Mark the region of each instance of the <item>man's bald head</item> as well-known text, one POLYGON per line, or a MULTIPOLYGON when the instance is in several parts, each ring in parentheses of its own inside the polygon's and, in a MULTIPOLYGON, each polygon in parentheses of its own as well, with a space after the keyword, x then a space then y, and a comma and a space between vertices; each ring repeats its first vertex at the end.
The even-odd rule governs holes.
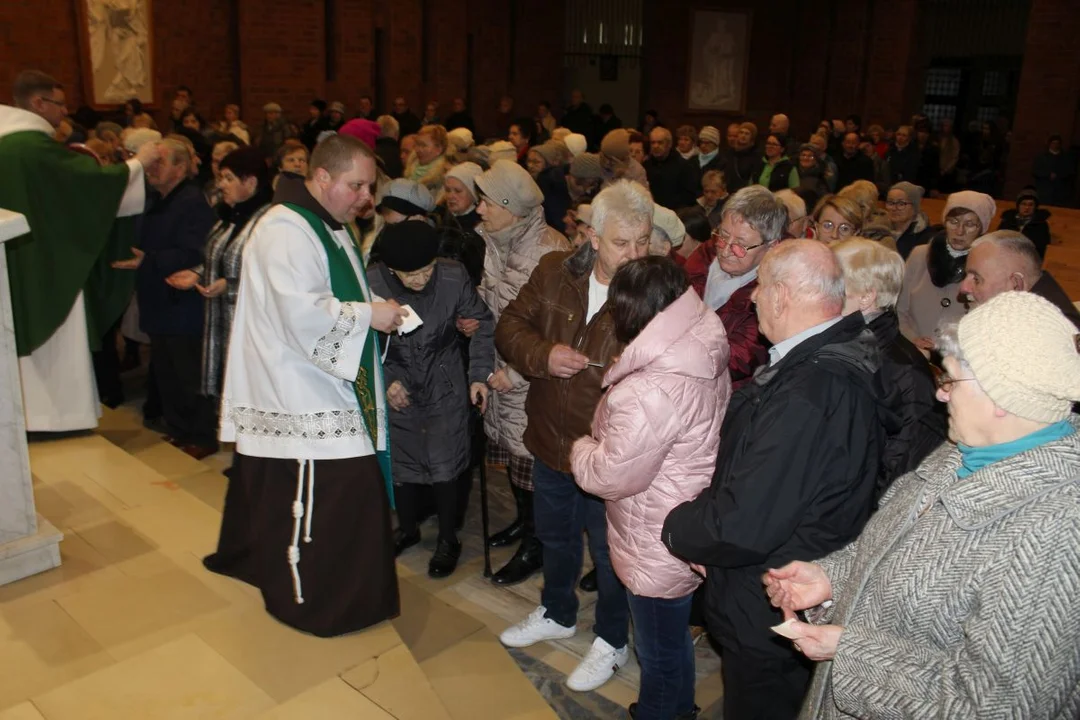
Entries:
POLYGON ((817 325, 840 316, 844 306, 845 292, 842 267, 827 245, 813 240, 794 239, 780 243, 767 252, 759 268, 758 276, 759 284, 753 296, 762 333, 775 344, 817 325))
POLYGON ((790 131, 790 121, 787 115, 783 114, 776 114, 771 119, 769 129, 769 133, 780 133, 786 135, 788 135, 790 131))

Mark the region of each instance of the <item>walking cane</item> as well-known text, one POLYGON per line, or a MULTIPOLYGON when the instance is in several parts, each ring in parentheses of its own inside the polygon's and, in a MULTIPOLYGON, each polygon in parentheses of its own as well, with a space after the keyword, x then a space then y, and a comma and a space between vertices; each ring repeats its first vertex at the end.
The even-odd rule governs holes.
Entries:
POLYGON ((489 541, 489 519, 487 489, 486 450, 487 439, 486 434, 482 432, 483 424, 483 416, 479 409, 478 403, 474 402, 475 417, 481 424, 481 428, 479 448, 481 461, 479 465, 480 471, 480 487, 481 517, 484 560, 484 577, 489 578, 493 575, 492 571, 489 541))

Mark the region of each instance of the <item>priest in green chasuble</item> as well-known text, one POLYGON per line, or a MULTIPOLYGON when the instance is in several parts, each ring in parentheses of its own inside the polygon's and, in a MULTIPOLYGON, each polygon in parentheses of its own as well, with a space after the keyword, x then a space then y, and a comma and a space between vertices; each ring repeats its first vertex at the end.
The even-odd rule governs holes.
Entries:
POLYGON ((31 232, 5 244, 27 431, 68 431, 95 428, 101 413, 92 366, 91 349, 97 347, 104 332, 121 316, 132 295, 133 275, 112 270, 109 262, 129 257, 135 234, 131 216, 143 212, 145 202, 144 170, 160 158, 160 148, 150 143, 125 164, 103 167, 90 157, 70 150, 52 138, 67 111, 63 87, 51 77, 38 71, 23 71, 16 80, 13 94, 15 106, 0 106, 0 207, 26 215, 31 232))

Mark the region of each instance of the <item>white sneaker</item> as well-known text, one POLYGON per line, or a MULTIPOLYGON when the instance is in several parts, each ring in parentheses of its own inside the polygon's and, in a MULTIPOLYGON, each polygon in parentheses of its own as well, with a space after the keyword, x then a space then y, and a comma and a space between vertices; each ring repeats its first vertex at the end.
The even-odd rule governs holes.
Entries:
POLYGON ((586 656, 568 678, 566 684, 571 690, 582 692, 595 690, 612 678, 619 668, 623 666, 629 659, 629 651, 627 645, 619 649, 614 648, 598 636, 586 656))
POLYGON ((545 619, 546 607, 540 606, 519 623, 508 628, 500 635, 500 642, 507 647, 522 648, 530 646, 541 641, 571 638, 576 632, 576 627, 566 627, 546 617, 545 619))

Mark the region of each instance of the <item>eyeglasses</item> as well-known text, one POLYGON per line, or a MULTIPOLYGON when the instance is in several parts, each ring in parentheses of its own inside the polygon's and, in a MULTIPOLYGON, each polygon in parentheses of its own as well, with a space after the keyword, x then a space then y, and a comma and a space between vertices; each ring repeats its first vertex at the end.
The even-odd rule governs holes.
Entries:
POLYGON ((885 202, 886 208, 902 208, 913 205, 912 203, 907 201, 899 200, 891 200, 885 202))
POLYGON ((65 110, 67 109, 66 102, 58 101, 53 99, 40 96, 40 99, 44 102, 54 105, 65 110))
POLYGON ((827 220, 814 223, 814 224, 826 233, 831 233, 835 230, 840 236, 846 238, 852 236, 855 232, 855 227, 847 223, 842 223, 837 225, 832 221, 827 220))
POLYGON ((946 224, 953 229, 961 228, 962 227, 965 233, 979 230, 979 222, 970 220, 961 223, 960 218, 954 217, 946 219, 946 224))
POLYGON ((767 243, 763 242, 749 246, 745 246, 740 243, 732 241, 724 237, 721 230, 717 229, 712 232, 718 251, 729 247, 732 254, 738 258, 745 258, 749 250, 764 246, 767 243))
POLYGON ((938 388, 946 392, 950 392, 954 383, 975 380, 975 378, 954 378, 945 373, 936 374, 935 381, 938 388))

